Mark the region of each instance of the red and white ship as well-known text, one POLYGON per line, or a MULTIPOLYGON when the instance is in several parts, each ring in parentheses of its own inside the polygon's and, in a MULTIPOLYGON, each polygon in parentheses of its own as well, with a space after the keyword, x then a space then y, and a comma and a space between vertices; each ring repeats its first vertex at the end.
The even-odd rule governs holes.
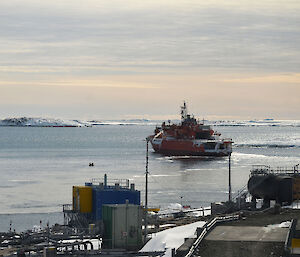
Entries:
POLYGON ((167 125, 164 121, 160 127, 156 127, 154 134, 148 137, 149 141, 150 141, 155 152, 166 155, 195 156, 228 156, 232 151, 232 139, 224 139, 220 138, 221 134, 216 132, 208 125, 204 125, 204 121, 201 123, 197 121, 194 117, 188 114, 185 101, 184 104, 181 108, 181 124, 173 124, 169 121, 167 125))

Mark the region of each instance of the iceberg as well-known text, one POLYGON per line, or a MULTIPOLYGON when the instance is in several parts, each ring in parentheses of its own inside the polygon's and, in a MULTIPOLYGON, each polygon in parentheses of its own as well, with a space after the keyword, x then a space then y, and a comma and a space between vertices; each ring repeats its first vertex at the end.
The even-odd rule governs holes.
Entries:
POLYGON ((0 121, 0 126, 6 126, 27 127, 82 127, 91 126, 90 124, 85 122, 81 122, 77 120, 68 120, 54 119, 38 118, 23 117, 19 118, 8 118, 1 120, 0 121))

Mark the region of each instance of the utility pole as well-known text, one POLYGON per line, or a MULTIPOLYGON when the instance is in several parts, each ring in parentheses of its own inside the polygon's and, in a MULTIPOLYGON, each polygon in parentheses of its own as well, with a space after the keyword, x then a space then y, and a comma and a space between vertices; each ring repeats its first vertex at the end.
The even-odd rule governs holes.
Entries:
POLYGON ((231 191, 231 153, 229 153, 229 202, 233 201, 232 200, 231 191))
POLYGON ((147 227, 148 223, 147 219, 148 211, 148 173, 149 175, 148 168, 149 153, 148 150, 149 142, 149 138, 146 138, 146 164, 145 183, 145 218, 144 223, 145 228, 144 233, 144 243, 146 243, 147 239, 147 227))

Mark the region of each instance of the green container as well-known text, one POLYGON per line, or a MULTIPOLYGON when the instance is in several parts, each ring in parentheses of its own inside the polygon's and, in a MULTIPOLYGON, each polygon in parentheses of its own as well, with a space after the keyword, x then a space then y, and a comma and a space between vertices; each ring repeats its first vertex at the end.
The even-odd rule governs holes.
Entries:
POLYGON ((129 204, 116 204, 112 205, 102 205, 102 216, 104 225, 103 248, 110 249, 115 249, 138 250, 142 247, 142 210, 141 206, 137 205, 129 204))

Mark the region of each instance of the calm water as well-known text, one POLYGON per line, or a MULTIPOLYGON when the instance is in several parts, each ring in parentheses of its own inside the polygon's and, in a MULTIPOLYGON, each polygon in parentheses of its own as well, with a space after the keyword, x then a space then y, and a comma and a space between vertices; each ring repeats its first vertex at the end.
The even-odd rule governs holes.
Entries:
MULTIPOLYGON (((72 185, 83 185, 92 178, 102 178, 106 172, 111 179, 127 178, 136 184, 136 188, 142 191, 142 199, 144 199, 144 179, 146 143, 143 139, 153 132, 153 126, 141 125, 122 126, 118 125, 109 125, 87 128, 64 128, 0 127, 0 231, 7 231, 12 220, 12 227, 18 231, 31 228, 41 220, 45 225, 48 220, 52 224, 56 222, 62 222, 62 204, 72 202, 72 185), (95 166, 89 167, 88 162, 94 162, 95 166)), ((150 205, 166 208, 173 203, 180 203, 187 204, 193 207, 209 206, 212 201, 220 201, 228 199, 228 158, 190 158, 166 157, 153 153, 150 147, 149 166, 150 175, 149 196, 150 205)), ((235 143, 234 150, 232 157, 232 181, 233 191, 237 191, 247 183, 250 167, 254 164, 265 164, 273 166, 294 166, 300 162, 300 127, 271 126, 228 126, 230 127, 215 127, 225 137, 232 137, 235 143)))

